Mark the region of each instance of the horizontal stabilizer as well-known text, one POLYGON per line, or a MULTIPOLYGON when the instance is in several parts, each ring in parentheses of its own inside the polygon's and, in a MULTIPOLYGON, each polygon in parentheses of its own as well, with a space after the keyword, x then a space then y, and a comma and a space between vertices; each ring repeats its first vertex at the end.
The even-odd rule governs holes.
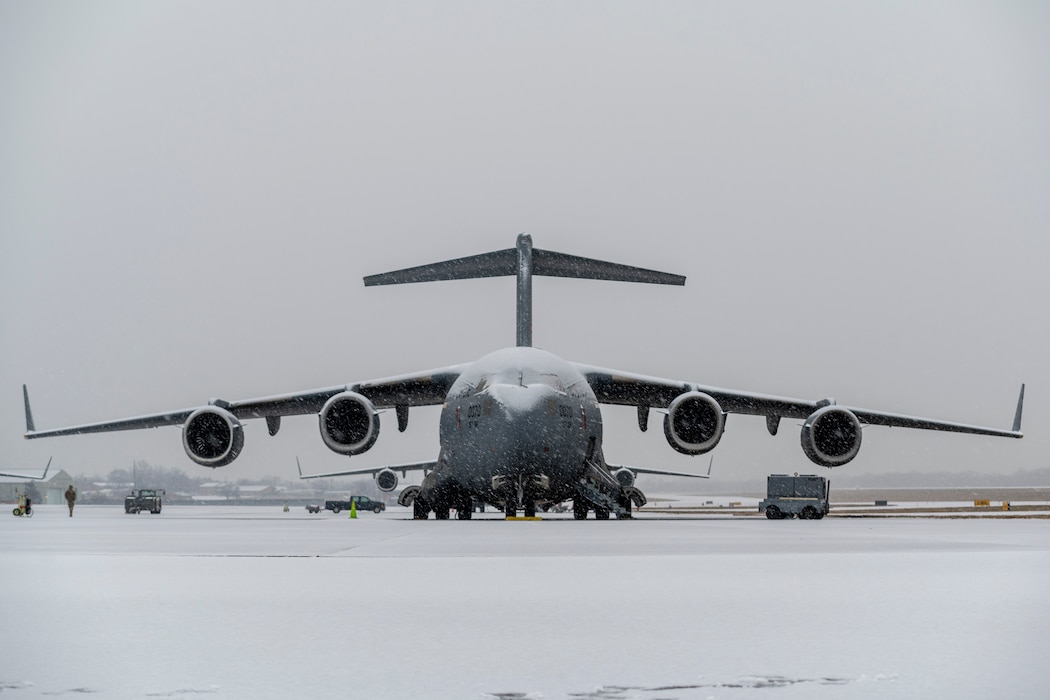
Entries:
MULTIPOLYGON (((364 278, 364 286, 375 286, 517 275, 519 266, 518 248, 503 250, 368 276, 364 278)), ((539 249, 531 249, 531 274, 542 276, 684 286, 684 276, 539 249)))
POLYGON ((686 282, 684 276, 598 260, 538 249, 533 249, 533 275, 556 277, 671 285, 683 286, 686 282))
POLYGON ((515 275, 518 258, 516 248, 498 251, 461 258, 363 277, 365 286, 373 286, 494 277, 515 275))
POLYGON ((364 286, 373 286, 505 276, 517 276, 517 346, 522 347, 532 346, 532 277, 541 276, 684 286, 684 276, 533 248, 531 236, 521 233, 514 248, 449 260, 365 277, 364 286))

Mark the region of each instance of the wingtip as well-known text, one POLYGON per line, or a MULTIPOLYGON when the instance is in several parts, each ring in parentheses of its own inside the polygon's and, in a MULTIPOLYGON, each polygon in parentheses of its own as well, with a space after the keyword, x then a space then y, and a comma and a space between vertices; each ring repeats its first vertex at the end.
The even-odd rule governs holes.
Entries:
POLYGON ((31 434, 35 432, 35 425, 32 414, 30 404, 27 385, 23 383, 24 404, 25 408, 26 428, 26 433, 24 437, 29 438, 31 434))
POLYGON ((1018 438, 1023 437, 1023 433, 1021 433, 1021 426, 1025 386, 1022 382, 1018 398, 1012 432, 1016 434, 1018 438))

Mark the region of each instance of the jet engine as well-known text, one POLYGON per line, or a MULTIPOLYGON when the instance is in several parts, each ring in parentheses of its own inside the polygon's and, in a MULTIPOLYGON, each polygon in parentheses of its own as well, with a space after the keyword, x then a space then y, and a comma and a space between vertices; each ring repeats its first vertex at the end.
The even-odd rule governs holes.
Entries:
POLYGON ((859 419, 849 410, 832 405, 819 409, 809 416, 802 427, 801 436, 801 445, 806 456, 814 463, 826 467, 835 467, 843 465, 855 458, 859 451, 862 439, 862 429, 859 419))
POLYGON ((387 492, 393 491, 398 486, 398 477, 396 473, 390 469, 386 468, 376 473, 375 480, 377 487, 380 491, 387 492))
POLYGON ((681 453, 691 455, 703 454, 713 449, 718 443, 723 433, 725 422, 725 414, 716 400, 707 394, 695 391, 679 394, 670 404, 664 423, 665 436, 672 448, 681 453))
POLYGON ((630 468, 623 467, 613 472, 613 476, 621 486, 626 488, 634 485, 635 479, 635 474, 630 468))
POLYGON ((242 425, 234 415, 222 408, 214 406, 207 406, 195 410, 186 420, 183 427, 183 445, 188 456, 196 463, 203 466, 214 468, 228 465, 238 456, 243 447, 244 438, 242 425))
POLYGON ((379 416, 371 402, 365 397, 357 393, 347 391, 331 397, 324 405, 319 413, 319 425, 321 435, 326 446, 334 452, 345 455, 355 455, 363 453, 372 447, 378 437, 380 426, 379 416))

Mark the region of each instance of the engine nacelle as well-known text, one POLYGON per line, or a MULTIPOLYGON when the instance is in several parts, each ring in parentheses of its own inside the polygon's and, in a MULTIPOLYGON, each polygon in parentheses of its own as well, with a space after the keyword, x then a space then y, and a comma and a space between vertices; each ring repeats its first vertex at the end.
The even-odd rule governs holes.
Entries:
POLYGON ((723 433, 725 422, 725 414, 716 400, 707 394, 695 391, 679 394, 670 404, 664 423, 665 436, 672 448, 681 453, 691 455, 703 454, 713 449, 718 443, 723 433))
POLYGON ((634 485, 636 475, 631 469, 624 467, 616 470, 613 474, 614 477, 621 486, 626 488, 634 485))
POLYGON ((363 453, 372 447, 379 435, 380 425, 379 417, 372 403, 365 397, 357 393, 347 391, 331 397, 324 405, 319 413, 319 425, 321 435, 326 446, 336 453, 346 455, 355 455, 363 453))
POLYGON ((375 478, 375 482, 377 487, 380 491, 387 492, 393 491, 398 486, 398 477, 396 473, 390 469, 386 468, 376 473, 375 478))
POLYGON ((202 466, 214 468, 228 465, 238 456, 243 447, 244 440, 243 427, 237 418, 224 409, 213 405, 196 409, 186 420, 183 427, 183 443, 185 451, 192 461, 202 466))
POLYGON ((801 436, 801 445, 806 456, 814 463, 826 467, 835 467, 843 465, 855 458, 859 451, 862 439, 862 429, 859 419, 849 410, 832 405, 819 409, 809 416, 802 427, 801 436))

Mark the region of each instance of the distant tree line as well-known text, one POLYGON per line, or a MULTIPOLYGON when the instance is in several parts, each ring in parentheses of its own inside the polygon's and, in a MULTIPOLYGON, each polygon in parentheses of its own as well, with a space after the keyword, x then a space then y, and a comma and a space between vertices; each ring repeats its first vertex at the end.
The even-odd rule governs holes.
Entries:
MULTIPOLYGON (((89 490, 92 484, 100 482, 117 485, 127 485, 128 490, 145 488, 162 489, 169 493, 198 494, 203 484, 214 481, 214 477, 193 477, 180 469, 154 465, 144 460, 136 460, 130 469, 119 468, 112 470, 103 476, 93 475, 74 475, 74 482, 79 490, 89 490)), ((237 486, 266 485, 292 490, 305 488, 323 492, 349 493, 377 498, 381 496, 372 478, 351 480, 335 479, 320 479, 307 482, 281 480, 275 477, 258 479, 242 479, 229 483, 224 495, 230 496, 235 495, 237 486)))

